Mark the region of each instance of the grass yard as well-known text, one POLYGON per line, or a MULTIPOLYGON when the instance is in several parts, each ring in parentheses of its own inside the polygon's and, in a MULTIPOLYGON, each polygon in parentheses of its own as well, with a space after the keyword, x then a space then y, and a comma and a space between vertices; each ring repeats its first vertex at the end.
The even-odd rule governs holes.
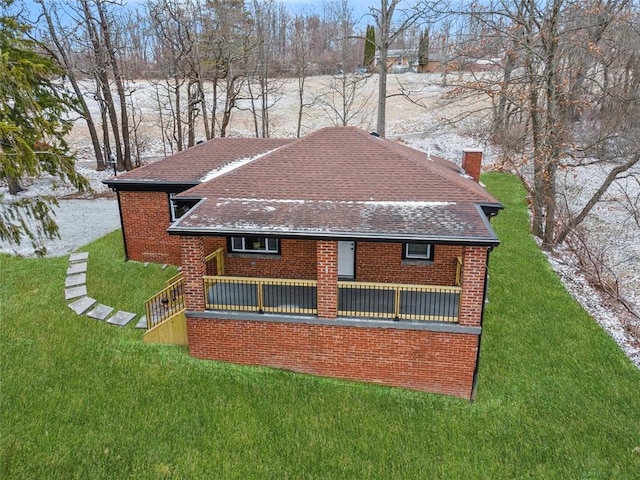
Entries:
MULTIPOLYGON (((579 478, 640 479, 640 373, 592 319, 568 296, 529 234, 523 187, 512 177, 490 173, 482 178, 507 208, 493 221, 503 244, 491 254, 490 302, 485 316, 478 394, 474 403, 447 397, 314 377, 263 368, 250 368, 191 359, 184 348, 148 345, 141 341, 142 333, 131 326, 123 329, 74 315, 63 300, 63 288, 67 259, 20 259, 0 255, 2 279, 0 286, 0 477, 21 479, 226 478, 248 479, 483 478, 579 478)), ((122 262, 121 236, 117 231, 81 249, 89 252, 88 292, 103 303, 141 313, 143 300, 157 290, 174 271, 122 262)))

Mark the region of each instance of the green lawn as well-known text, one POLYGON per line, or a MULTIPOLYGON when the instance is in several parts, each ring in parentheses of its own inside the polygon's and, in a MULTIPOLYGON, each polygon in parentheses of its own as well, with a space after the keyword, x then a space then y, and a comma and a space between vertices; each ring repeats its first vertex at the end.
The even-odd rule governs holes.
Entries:
MULTIPOLYGON (((527 213, 522 186, 513 178, 493 173, 482 178, 507 208, 493 221, 503 244, 491 254, 491 289, 483 333, 479 383, 476 402, 402 390, 319 378, 270 369, 245 367, 193 360, 183 348, 143 344, 141 332, 129 327, 123 329, 74 315, 63 300, 63 288, 67 259, 20 259, 0 255, 0 417, 0 477, 21 479, 222 478, 294 479, 465 478, 640 478, 640 373, 609 338, 568 295, 527 232, 527 213)), ((90 252, 88 292, 104 303, 141 313, 143 301, 175 272, 123 261, 118 231, 82 249, 90 252)))

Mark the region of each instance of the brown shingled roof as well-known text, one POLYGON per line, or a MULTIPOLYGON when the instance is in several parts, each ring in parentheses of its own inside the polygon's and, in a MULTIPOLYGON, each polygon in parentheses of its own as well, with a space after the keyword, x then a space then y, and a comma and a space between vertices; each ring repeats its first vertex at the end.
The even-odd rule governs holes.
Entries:
POLYGON ((221 177, 212 182, 203 183, 183 194, 192 197, 232 196, 243 198, 321 200, 453 201, 464 200, 476 202, 498 203, 480 185, 460 174, 457 166, 445 160, 428 160, 426 154, 396 142, 376 137, 354 127, 327 127, 310 134, 221 177))
POLYGON ((213 170, 238 159, 252 157, 269 151, 291 142, 291 139, 236 138, 224 137, 226 138, 216 138, 169 156, 161 160, 121 174, 105 182, 111 186, 116 186, 120 183, 137 183, 164 182, 194 184, 200 182, 201 178, 213 170))
POLYGON ((470 240, 497 243, 497 239, 478 205, 491 205, 499 209, 501 205, 478 184, 464 174, 452 163, 439 158, 429 158, 423 153, 396 142, 376 137, 354 127, 328 127, 292 142, 222 175, 183 192, 180 196, 205 199, 169 229, 170 233, 253 233, 318 236, 440 239, 450 241, 470 240))

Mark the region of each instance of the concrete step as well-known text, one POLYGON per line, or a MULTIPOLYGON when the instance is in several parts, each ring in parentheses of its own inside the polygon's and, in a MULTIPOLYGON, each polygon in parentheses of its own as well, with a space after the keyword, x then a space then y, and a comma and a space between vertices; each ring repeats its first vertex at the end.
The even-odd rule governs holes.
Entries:
POLYGON ((70 288, 65 288, 65 300, 74 299, 72 298, 82 297, 87 295, 87 290, 85 285, 80 285, 82 286, 78 286, 70 288))
POLYGON ((78 286, 86 284, 86 274, 84 273, 79 273, 79 274, 67 276, 65 282, 65 287, 71 287, 78 286))
MULTIPOLYGON (((90 318, 96 319, 110 324, 124 327, 136 318, 136 314, 124 311, 117 311, 112 315, 114 308, 97 302, 96 299, 87 296, 86 281, 86 276, 89 254, 86 252, 78 252, 70 255, 65 282, 65 300, 74 300, 67 304, 71 310, 79 315, 85 315, 90 318)), ((146 316, 142 316, 136 325, 136 328, 147 328, 146 316)))
POLYGON ((86 314, 88 317, 103 321, 113 312, 114 308, 112 307, 101 304, 98 304, 90 311, 86 314))
POLYGON ((72 275, 74 275, 80 273, 85 273, 87 270, 87 262, 81 262, 79 263, 71 263, 68 268, 67 271, 67 276, 72 275))
POLYGON ((81 315, 85 312, 96 303, 96 300, 90 297, 86 296, 73 302, 68 305, 76 314, 81 315))
POLYGON ((142 329, 146 329, 147 327, 147 319, 146 315, 142 315, 144 316, 141 316, 135 328, 142 329))
POLYGON ((128 323, 135 318, 136 315, 137 314, 123 311, 118 311, 106 321, 107 323, 120 326, 124 326, 128 323))
POLYGON ((76 252, 78 253, 74 253, 69 256, 69 262, 72 263, 87 261, 89 254, 88 252, 76 252))

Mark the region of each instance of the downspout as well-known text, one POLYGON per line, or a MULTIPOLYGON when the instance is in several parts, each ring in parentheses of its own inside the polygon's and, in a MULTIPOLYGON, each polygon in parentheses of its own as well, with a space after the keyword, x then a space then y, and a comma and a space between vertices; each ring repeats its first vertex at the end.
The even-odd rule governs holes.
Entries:
POLYGON ((117 189, 116 191, 118 203, 118 207, 120 219, 121 227, 121 232, 123 240, 124 252, 124 260, 127 261, 129 260, 128 252, 127 243, 125 232, 125 229, 123 221, 123 216, 121 203, 120 198, 120 193, 117 189))
POLYGON ((490 254, 494 247, 489 247, 487 250, 487 254, 484 283, 480 325, 481 329, 478 338, 478 342, 476 360, 472 383, 472 389, 470 401, 474 402, 475 398, 477 387, 480 358, 482 334, 483 330, 484 316, 485 306, 487 297, 488 283, 489 262, 490 254))

